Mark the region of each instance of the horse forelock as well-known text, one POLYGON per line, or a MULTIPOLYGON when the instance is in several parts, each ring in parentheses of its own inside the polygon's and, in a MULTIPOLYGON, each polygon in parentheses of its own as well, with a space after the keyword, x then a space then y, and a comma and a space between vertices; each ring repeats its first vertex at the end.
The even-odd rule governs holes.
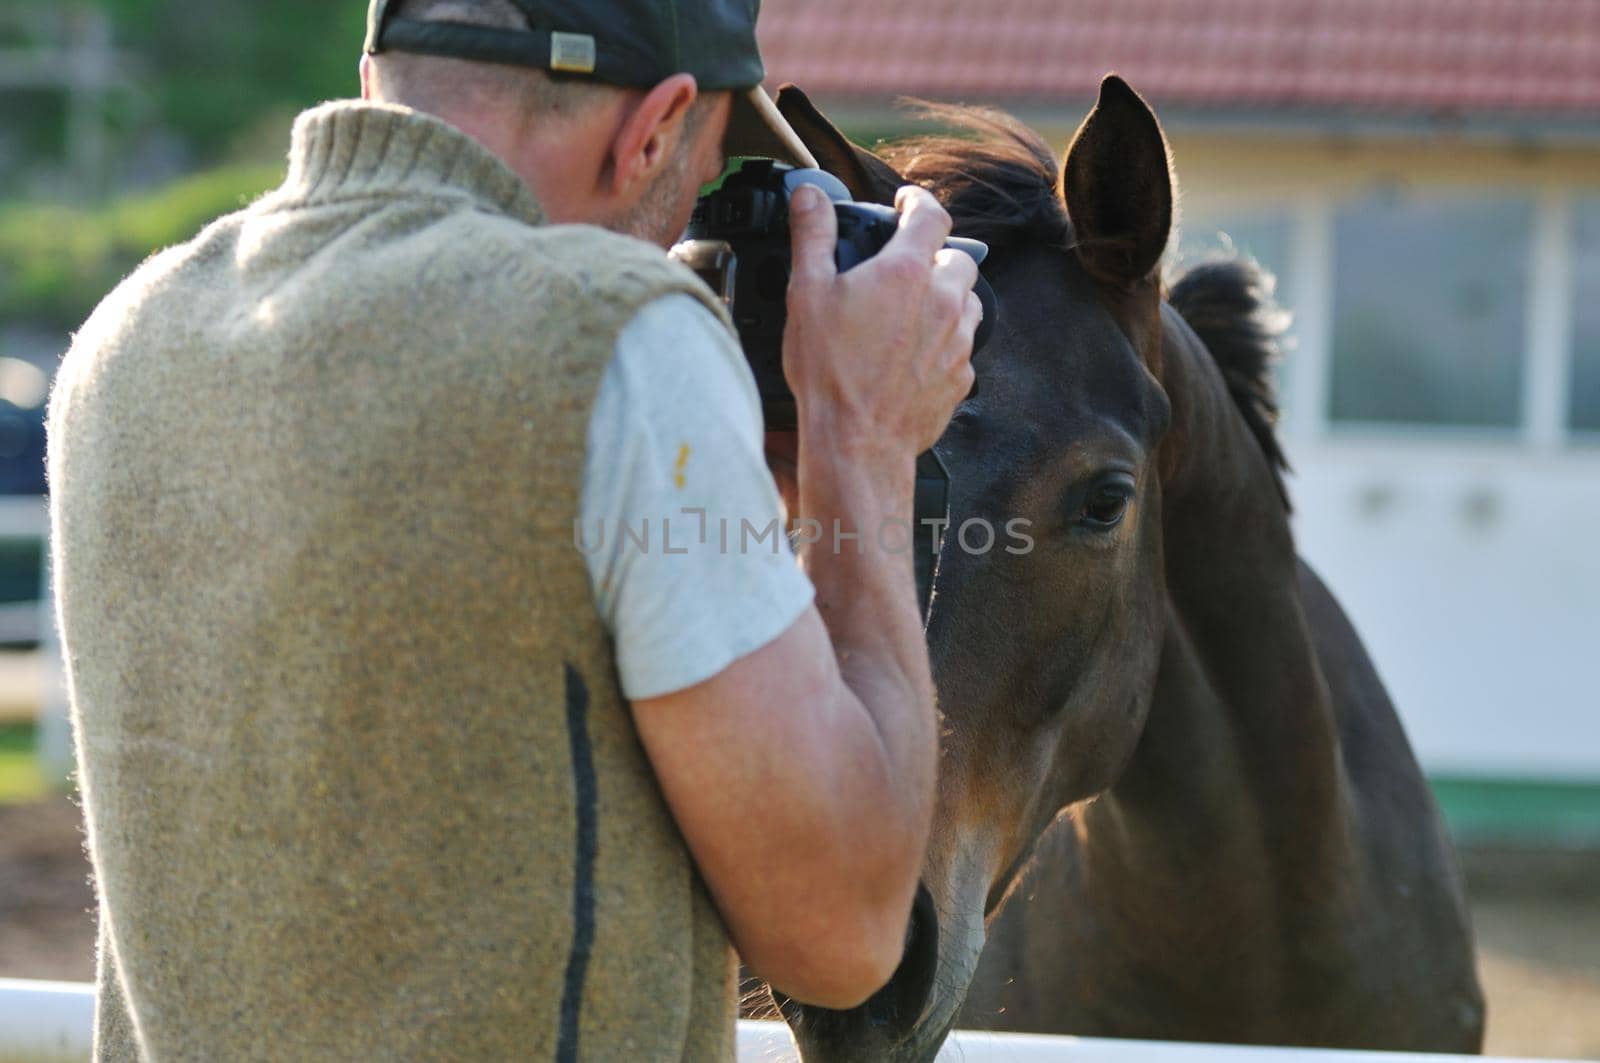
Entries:
POLYGON ((908 181, 931 190, 952 215, 957 234, 983 240, 993 247, 1038 241, 1068 249, 1072 242, 1072 228, 1059 189, 1060 162, 1043 138, 1013 117, 997 109, 913 101, 916 115, 953 132, 900 140, 878 149, 880 155, 908 181))

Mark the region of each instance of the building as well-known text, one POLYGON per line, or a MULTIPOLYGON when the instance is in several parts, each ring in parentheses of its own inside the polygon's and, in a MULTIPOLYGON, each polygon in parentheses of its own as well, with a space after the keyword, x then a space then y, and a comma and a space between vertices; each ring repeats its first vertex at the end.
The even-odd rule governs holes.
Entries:
POLYGON ((846 129, 869 140, 907 127, 889 101, 900 95, 1002 105, 1063 146, 1091 103, 1101 75, 1116 69, 1157 108, 1170 138, 1182 195, 1182 259, 1230 241, 1277 272, 1281 300, 1296 313, 1295 349, 1281 376, 1300 547, 1340 595, 1375 655, 1421 756, 1462 830, 1600 839, 1600 570, 1600 3, 1593 0, 772 0, 766 0, 763 40, 774 81, 799 83, 846 129))

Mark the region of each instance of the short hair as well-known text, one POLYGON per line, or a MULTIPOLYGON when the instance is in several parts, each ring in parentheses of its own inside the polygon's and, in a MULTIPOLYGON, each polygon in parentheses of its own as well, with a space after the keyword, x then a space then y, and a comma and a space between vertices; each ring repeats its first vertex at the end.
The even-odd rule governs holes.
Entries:
MULTIPOLYGON (((374 56, 383 99, 434 113, 460 106, 512 104, 530 116, 574 111, 612 87, 585 79, 555 75, 536 69, 485 62, 388 51, 374 56)), ((512 0, 402 0, 392 16, 417 21, 453 22, 488 28, 525 31, 531 28, 524 13, 512 0)))

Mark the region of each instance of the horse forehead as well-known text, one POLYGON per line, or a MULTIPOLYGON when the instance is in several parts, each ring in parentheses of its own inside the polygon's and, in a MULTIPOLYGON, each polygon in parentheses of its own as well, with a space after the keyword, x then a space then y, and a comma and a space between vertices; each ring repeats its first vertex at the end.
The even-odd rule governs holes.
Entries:
POLYGON ((1046 423, 1065 420, 1081 426, 1088 422, 1110 420, 1132 430, 1140 427, 1150 406, 1153 381, 1129 335, 1089 281, 1078 285, 1070 272, 1062 270, 1052 278, 1034 277, 1011 303, 1018 309, 1010 315, 989 374, 1005 379, 1002 387, 1046 423))

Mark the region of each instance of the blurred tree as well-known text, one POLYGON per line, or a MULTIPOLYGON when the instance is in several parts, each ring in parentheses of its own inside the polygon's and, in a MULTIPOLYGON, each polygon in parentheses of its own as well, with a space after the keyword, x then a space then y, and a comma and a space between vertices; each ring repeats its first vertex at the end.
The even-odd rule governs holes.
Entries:
POLYGON ((218 162, 263 162, 283 158, 292 114, 321 101, 355 94, 365 12, 361 0, 274 0, 0 0, 0 196, 84 202, 124 187, 145 187, 218 162))
POLYGON ((81 322, 103 295, 151 252, 189 239, 213 219, 237 209, 281 180, 280 167, 230 167, 211 169, 146 194, 121 198, 105 205, 79 206, 22 202, 0 205, 0 321, 28 321, 39 327, 66 330, 81 322))
POLYGON ((299 109, 329 99, 357 94, 357 65, 364 32, 365 5, 355 0, 273 0, 92 0, 111 14, 119 44, 141 58, 149 75, 145 89, 154 99, 157 120, 184 138, 202 160, 214 160, 225 152, 236 136, 268 112, 299 109))
MULTIPOLYGON (((98 8, 111 17, 115 47, 132 61, 141 122, 178 137, 198 164, 213 162, 225 155, 237 137, 270 114, 290 113, 325 100, 357 94, 357 67, 364 29, 365 5, 357 0, 273 0, 72 0, 5 0, 0 26, 0 47, 59 46, 62 41, 39 39, 39 27, 56 27, 71 8, 98 8)), ((58 103, 40 100, 47 105, 23 114, 28 143, 37 146, 61 137, 58 103)))

